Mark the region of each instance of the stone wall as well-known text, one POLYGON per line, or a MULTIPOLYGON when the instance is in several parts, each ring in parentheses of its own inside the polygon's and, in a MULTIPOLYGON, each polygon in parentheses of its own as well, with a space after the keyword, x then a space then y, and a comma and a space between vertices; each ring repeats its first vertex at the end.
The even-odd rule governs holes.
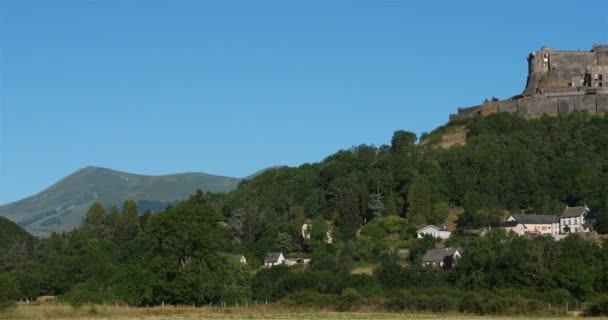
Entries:
POLYGON ((586 111, 590 113, 608 113, 608 95, 604 94, 596 95, 578 95, 547 97, 542 96, 526 97, 516 100, 510 100, 491 102, 484 102, 481 106, 477 106, 466 108, 458 108, 458 114, 450 115, 450 121, 454 121, 469 118, 479 114, 485 116, 499 112, 507 112, 516 113, 523 117, 533 117, 545 114, 553 115, 575 111, 586 111))

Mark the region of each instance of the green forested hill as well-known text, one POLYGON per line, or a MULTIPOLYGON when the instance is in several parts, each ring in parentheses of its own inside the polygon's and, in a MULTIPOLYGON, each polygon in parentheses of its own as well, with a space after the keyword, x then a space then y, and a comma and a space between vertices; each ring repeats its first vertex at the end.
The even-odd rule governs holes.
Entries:
POLYGON ((141 211, 151 209, 156 211, 162 209, 166 204, 184 200, 197 189, 216 192, 225 192, 235 188, 241 179, 197 173, 188 173, 160 176, 149 176, 126 173, 98 167, 86 167, 66 177, 40 193, 12 203, 0 206, 0 215, 9 218, 33 234, 39 236, 46 236, 52 231, 63 231, 72 229, 80 224, 87 210, 94 201, 99 201, 107 206, 119 204, 128 199, 137 200, 141 211))
MULTIPOLYGON (((505 212, 531 208, 539 214, 560 214, 566 205, 572 206, 586 204, 598 213, 604 213, 608 207, 608 118, 579 113, 528 120, 513 114, 501 113, 485 118, 477 118, 448 125, 426 136, 428 142, 420 146, 414 133, 402 131, 394 133, 391 145, 378 147, 363 145, 339 152, 318 163, 304 165, 298 168, 284 168, 271 171, 243 184, 227 196, 224 211, 236 218, 245 215, 256 216, 273 223, 291 222, 318 215, 334 221, 347 238, 364 222, 380 215, 398 215, 405 218, 414 226, 442 222, 450 206, 464 207, 465 212, 458 223, 465 227, 479 227, 498 224, 505 212), (448 132, 450 126, 466 126, 467 144, 446 149, 439 147, 442 132, 448 132)), ((256 226, 244 226, 251 230, 256 226)))
POLYGON ((6 218, 0 217, 0 252, 8 249, 16 243, 22 242, 26 240, 31 237, 26 231, 22 229, 17 225, 6 218))

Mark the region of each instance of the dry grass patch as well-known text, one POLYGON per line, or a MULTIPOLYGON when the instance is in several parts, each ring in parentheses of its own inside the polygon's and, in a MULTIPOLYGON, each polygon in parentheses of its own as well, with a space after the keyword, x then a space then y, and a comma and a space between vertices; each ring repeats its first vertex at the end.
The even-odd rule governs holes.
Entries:
MULTIPOLYGON (((438 320, 442 319, 465 320, 484 320, 488 319, 515 320, 523 319, 546 320, 572 319, 574 317, 524 317, 520 316, 508 317, 486 316, 471 316, 456 314, 410 314, 388 313, 354 312, 313 311, 306 309, 285 308, 276 306, 265 305, 246 308, 227 308, 203 307, 199 308, 170 306, 149 308, 136 308, 121 306, 99 305, 90 305, 77 309, 64 305, 49 305, 45 306, 19 306, 12 311, 0 314, 0 319, 104 319, 123 320, 146 319, 168 319, 172 320, 183 319, 246 319, 250 320, 265 319, 296 319, 300 320, 315 319, 320 320, 324 319, 383 320, 412 320, 419 319, 438 320)), ((599 319, 608 319, 608 318, 595 318, 599 319)))

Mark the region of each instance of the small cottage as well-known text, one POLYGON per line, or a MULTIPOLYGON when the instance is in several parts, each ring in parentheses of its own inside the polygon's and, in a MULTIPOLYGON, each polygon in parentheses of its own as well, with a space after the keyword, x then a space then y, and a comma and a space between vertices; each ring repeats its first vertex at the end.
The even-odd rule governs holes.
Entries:
POLYGON ((433 225, 429 225, 417 231, 417 236, 418 238, 422 238, 427 235, 429 235, 433 237, 434 238, 441 239, 445 239, 443 240, 450 238, 451 234, 451 231, 447 230, 445 227, 441 228, 438 227, 433 225))
POLYGON ((283 252, 270 252, 272 253, 268 253, 264 260, 264 266, 268 268, 276 266, 285 264, 285 259, 282 253, 283 252))
POLYGON ((454 266, 457 260, 461 258, 461 254, 458 250, 454 248, 448 247, 449 248, 434 249, 428 250, 425 254, 422 259, 422 263, 424 267, 445 268, 450 268, 454 266))

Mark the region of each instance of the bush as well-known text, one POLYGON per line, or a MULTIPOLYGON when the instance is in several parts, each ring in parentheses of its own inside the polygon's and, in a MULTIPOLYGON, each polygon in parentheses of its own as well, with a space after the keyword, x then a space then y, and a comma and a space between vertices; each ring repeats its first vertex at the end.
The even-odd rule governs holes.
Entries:
POLYGON ((401 290, 396 292, 390 293, 390 298, 386 299, 385 305, 386 309, 390 311, 399 312, 406 310, 415 310, 417 305, 416 298, 407 290, 401 290))
POLYGON ((342 291, 338 300, 338 304, 337 309, 340 311, 346 311, 351 310, 359 304, 361 300, 361 297, 356 289, 350 288, 346 288, 342 291))
POLYGON ((608 297, 604 297, 598 301, 591 304, 585 311, 584 315, 587 316, 608 316, 608 297))
POLYGON ((446 296, 441 295, 439 296, 435 296, 430 298, 429 305, 430 309, 434 312, 443 313, 457 310, 458 302, 456 299, 446 296))
POLYGON ((462 299, 459 305, 459 310, 464 313, 468 313, 480 315, 484 315, 484 298, 474 293, 467 293, 462 299))
POLYGON ((281 300, 282 303, 288 306, 311 307, 326 307, 330 306, 334 304, 336 299, 334 295, 322 294, 314 291, 306 290, 293 293, 281 300))
POLYGON ((18 298, 19 291, 17 287, 17 283, 13 276, 7 273, 0 273, 0 311, 8 310, 15 306, 15 302, 18 298))
POLYGON ((376 221, 372 221, 361 229, 361 235, 364 236, 373 238, 378 239, 382 239, 387 236, 387 232, 385 230, 380 224, 380 223, 376 221))

